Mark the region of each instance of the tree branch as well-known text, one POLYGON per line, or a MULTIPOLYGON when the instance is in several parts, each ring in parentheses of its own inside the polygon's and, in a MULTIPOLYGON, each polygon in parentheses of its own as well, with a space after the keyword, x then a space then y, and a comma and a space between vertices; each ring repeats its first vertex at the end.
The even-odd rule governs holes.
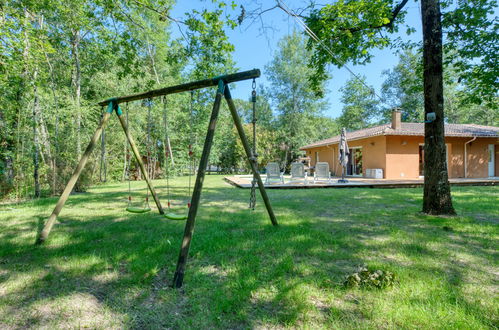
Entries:
MULTIPOLYGON (((276 0, 276 5, 259 11, 254 11, 250 16, 260 16, 265 13, 269 11, 273 10, 277 8, 283 11, 288 15, 294 17, 298 17, 306 20, 311 18, 302 14, 304 12, 308 9, 312 8, 315 5, 312 3, 301 10, 299 14, 289 9, 287 5, 279 0, 276 0)), ((395 20, 398 16, 409 0, 402 0, 398 5, 393 8, 391 17, 389 22, 379 25, 370 25, 366 28, 373 29, 380 29, 386 27, 392 29, 395 20)), ((352 33, 358 32, 364 30, 366 27, 351 27, 349 28, 341 28, 340 30, 344 31, 348 31, 352 33)))
MULTIPOLYGON (((379 25, 369 25, 368 28, 371 29, 380 29, 386 27, 391 29, 393 28, 393 24, 400 12, 407 3, 410 0, 402 0, 392 11, 392 16, 389 21, 389 22, 379 25)), ((353 28, 345 28, 340 30, 347 31, 353 33, 361 31, 365 29, 364 27, 355 27, 357 28, 351 27, 353 28)))
POLYGON ((137 5, 147 9, 156 13, 160 15, 160 19, 162 19, 164 20, 165 18, 173 22, 178 23, 186 24, 185 22, 178 19, 176 19, 172 17, 168 14, 168 10, 161 11, 161 10, 155 8, 141 2, 137 0, 133 0, 133 2, 137 5))

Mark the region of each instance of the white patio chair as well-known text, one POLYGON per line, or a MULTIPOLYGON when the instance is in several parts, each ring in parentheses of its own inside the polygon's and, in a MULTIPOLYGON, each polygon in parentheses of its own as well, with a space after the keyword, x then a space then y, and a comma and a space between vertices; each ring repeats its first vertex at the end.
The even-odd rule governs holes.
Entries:
POLYGON ((316 166, 315 167, 314 178, 313 182, 315 183, 319 181, 325 181, 328 183, 332 183, 331 176, 329 169, 329 163, 325 162, 317 162, 316 166))
POLYGON ((284 184, 283 173, 280 172, 280 167, 278 163, 274 162, 269 162, 266 167, 266 179, 265 184, 271 183, 272 180, 278 180, 279 182, 284 184))
POLYGON ((296 162, 291 164, 291 168, 290 173, 291 171, 291 177, 289 183, 296 182, 302 182, 305 184, 309 183, 308 182, 307 173, 305 170, 304 164, 300 162, 296 162))

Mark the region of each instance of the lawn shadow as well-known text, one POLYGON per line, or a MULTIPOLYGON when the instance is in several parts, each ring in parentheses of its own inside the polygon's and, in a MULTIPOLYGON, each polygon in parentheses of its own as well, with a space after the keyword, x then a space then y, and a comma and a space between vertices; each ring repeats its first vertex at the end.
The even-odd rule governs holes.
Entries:
MULTIPOLYGON (((411 274, 437 275, 443 277, 444 293, 449 296, 454 295, 459 302, 468 303, 458 288, 467 269, 453 264, 452 254, 445 255, 438 264, 417 263, 439 257, 434 244, 444 246, 446 251, 457 248, 485 259, 493 258, 483 237, 460 231, 448 233, 441 229, 445 222, 436 223, 416 214, 419 208, 417 194, 401 190, 396 203, 386 203, 389 192, 375 189, 354 191, 359 198, 353 204, 350 194, 330 189, 326 192, 292 191, 275 191, 269 192, 280 226, 273 228, 259 198, 256 211, 247 210, 248 192, 230 187, 208 187, 204 189, 187 267, 184 286, 180 291, 170 288, 185 223, 169 221, 155 213, 130 214, 114 209, 126 197, 121 191, 106 193, 103 188, 71 199, 67 207, 98 212, 104 202, 110 211, 102 215, 62 215, 46 245, 34 248, 26 238, 20 243, 11 232, 0 231, 0 250, 4 251, 0 266, 0 283, 11 282, 1 294, 10 306, 0 312, 15 327, 31 327, 53 325, 68 327, 72 326, 153 328, 218 327, 230 328, 299 326, 311 322, 322 324, 343 318, 360 326, 372 326, 372 316, 365 314, 356 300, 362 295, 343 288, 342 280, 359 266, 366 263, 396 271, 402 281, 411 281, 411 274), (333 300, 324 295, 323 291, 338 299, 333 300), (451 236, 458 235, 462 242, 451 236)), ((21 223, 17 228, 23 234, 34 228, 21 223)), ((56 202, 52 198, 50 202, 40 201, 37 207, 48 206, 56 202)), ((173 188, 173 195, 181 196, 185 190, 173 188)), ((36 230, 45 218, 37 215, 36 230)), ((466 305, 472 313, 480 314, 478 310, 466 305)), ((484 316, 484 324, 491 320, 484 316)))

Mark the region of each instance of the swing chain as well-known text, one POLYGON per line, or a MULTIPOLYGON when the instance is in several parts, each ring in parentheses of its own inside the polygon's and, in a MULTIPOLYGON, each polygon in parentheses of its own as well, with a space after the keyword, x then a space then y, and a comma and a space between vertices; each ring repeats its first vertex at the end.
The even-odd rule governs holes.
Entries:
MULTIPOLYGON (((151 167, 152 156, 151 155, 151 127, 152 125, 151 118, 152 102, 153 104, 152 98, 148 99, 147 123, 146 132, 147 130, 146 143, 147 161, 146 172, 150 179, 153 180, 154 178, 152 171, 154 170, 154 167, 151 167)), ((150 208, 149 201, 149 189, 146 188, 146 195, 145 204, 147 208, 150 208)))
MULTIPOLYGON (((255 78, 253 78, 252 87, 252 96, 251 100, 252 104, 252 120, 253 138, 252 155, 250 161, 254 163, 255 167, 259 166, 258 165, 258 157, 256 145, 257 141, 256 140, 256 121, 257 123, 256 114, 256 83, 255 78)), ((254 173, 252 183, 250 197, 249 208, 254 211, 256 204, 256 176, 254 173)))
MULTIPOLYGON (((125 136, 126 156, 126 175, 128 183, 128 197, 127 208, 132 206, 131 205, 131 180, 130 173, 131 159, 130 150, 128 146, 128 142, 126 137, 125 136)), ((126 125, 126 126, 128 130, 130 129, 129 122, 129 107, 127 102, 125 105, 126 125)))
POLYGON ((194 161, 193 140, 194 140, 193 136, 194 132, 193 131, 194 111, 193 107, 194 101, 194 90, 190 90, 190 112, 189 117, 190 115, 189 125, 189 141, 188 160, 189 166, 188 164, 189 169, 188 190, 188 197, 187 207, 190 208, 191 206, 191 178, 194 172, 195 175, 194 161))
POLYGON ((168 130, 167 109, 167 103, 166 94, 163 98, 163 115, 164 127, 165 135, 164 144, 165 160, 164 164, 166 181, 167 191, 167 195, 168 203, 167 201, 168 210, 170 210, 171 206, 170 190, 169 183, 169 174, 168 161, 168 157, 172 157, 171 152, 168 145, 168 130))

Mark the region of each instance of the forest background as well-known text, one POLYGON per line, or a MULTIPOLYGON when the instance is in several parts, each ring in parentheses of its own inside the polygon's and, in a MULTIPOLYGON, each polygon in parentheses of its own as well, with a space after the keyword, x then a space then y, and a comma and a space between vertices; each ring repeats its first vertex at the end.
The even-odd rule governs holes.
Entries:
MULTIPOLYGON (((226 32, 244 22, 243 7, 215 1, 210 10, 194 10, 179 18, 170 17, 175 2, 166 0, 84 0, 47 0, 43 1, 0 1, 0 198, 17 200, 60 193, 78 161, 104 110, 96 106, 97 102, 112 96, 123 95, 249 69, 236 67, 233 57, 234 48, 226 32), (172 37, 172 30, 181 25, 185 32, 178 38, 172 37)), ((268 77, 268 84, 257 86, 257 108, 258 116, 257 141, 260 167, 271 161, 279 161, 283 169, 300 156, 299 147, 311 142, 336 135, 342 127, 352 130, 387 122, 392 107, 403 108, 404 120, 422 122, 424 110, 421 51, 422 44, 407 43, 399 46, 399 63, 384 72, 381 95, 375 94, 362 75, 353 76, 341 90, 342 114, 336 119, 324 115, 329 103, 317 91, 324 89, 325 81, 314 82, 313 54, 304 35, 296 30, 279 40, 275 55, 263 69, 268 77)), ((153 177, 164 177, 167 171, 173 176, 193 172, 189 156, 189 145, 193 145, 194 161, 199 157, 215 92, 207 89, 154 100, 121 105, 127 113, 131 131, 139 145, 141 154, 148 157, 153 177), (166 159, 166 136, 172 145, 172 157, 166 159)), ((476 57, 462 57, 454 47, 446 47, 445 112, 447 122, 480 124, 498 126, 497 90, 497 61, 489 78, 492 92, 488 92, 465 70, 477 63, 476 57)), ((111 120, 105 131, 105 141, 93 156, 76 187, 76 191, 84 191, 87 186, 102 181, 116 181, 141 178, 136 166, 127 149, 125 137, 116 120, 111 120)), ((227 173, 248 170, 243 150, 227 109, 222 109, 209 163, 227 173)), ((247 99, 235 100, 249 136, 251 126, 250 87, 247 99)), ((497 5, 494 1, 484 1, 482 17, 491 19, 491 31, 497 31, 497 19, 492 15, 497 5)))

